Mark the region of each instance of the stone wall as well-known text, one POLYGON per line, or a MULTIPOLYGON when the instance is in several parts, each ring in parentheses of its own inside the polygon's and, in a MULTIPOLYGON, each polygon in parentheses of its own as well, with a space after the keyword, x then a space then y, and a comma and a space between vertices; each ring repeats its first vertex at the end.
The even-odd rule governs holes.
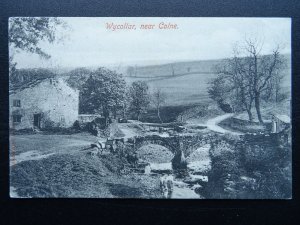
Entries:
POLYGON ((79 114, 78 116, 78 120, 80 124, 84 124, 90 122, 94 121, 93 120, 97 118, 101 118, 101 115, 99 114, 79 114))
POLYGON ((237 118, 232 117, 225 120, 218 124, 222 127, 238 131, 245 133, 250 132, 250 133, 257 132, 261 131, 261 132, 265 131, 269 129, 269 123, 262 125, 258 122, 251 122, 246 120, 242 120, 237 118))

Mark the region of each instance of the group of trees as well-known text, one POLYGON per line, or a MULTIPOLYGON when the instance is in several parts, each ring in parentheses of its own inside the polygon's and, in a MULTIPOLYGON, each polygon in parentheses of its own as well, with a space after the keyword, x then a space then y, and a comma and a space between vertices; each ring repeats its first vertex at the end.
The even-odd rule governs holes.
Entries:
POLYGON ((147 109, 150 103, 149 92, 149 88, 146 82, 138 81, 132 83, 129 89, 129 95, 128 93, 129 101, 129 107, 130 111, 134 112, 136 115, 137 120, 141 120, 140 119, 141 114, 145 112, 147 109))
POLYGON ((100 68, 95 71, 91 73, 88 79, 83 84, 80 88, 80 100, 84 105, 84 110, 90 113, 101 113, 107 120, 112 114, 115 118, 118 112, 122 109, 125 103, 126 85, 121 75, 109 70, 102 68, 100 68))
POLYGON ((271 55, 262 55, 261 53, 263 45, 256 41, 246 40, 244 46, 234 48, 234 53, 232 58, 224 60, 224 62, 216 67, 216 69, 218 76, 212 80, 210 87, 208 91, 211 98, 217 102, 221 106, 225 106, 229 104, 234 111, 246 111, 249 117, 249 121, 253 121, 252 107, 255 107, 257 117, 260 123, 263 123, 261 111, 261 101, 274 101, 278 102, 285 97, 280 88, 280 83, 283 77, 281 73, 285 65, 283 58, 279 52, 279 48, 274 49, 271 55))
MULTIPOLYGON (((110 70, 102 68, 100 68, 93 72, 89 72, 88 78, 84 81, 82 77, 77 80, 82 82, 82 84, 76 87, 80 89, 80 109, 81 113, 100 113, 106 120, 110 117, 116 118, 118 114, 125 118, 129 113, 138 120, 140 120, 141 115, 147 111, 151 103, 155 106, 159 120, 163 122, 160 117, 160 109, 165 101, 165 94, 159 89, 155 90, 151 96, 147 83, 142 81, 135 81, 128 87, 122 75, 110 70)), ((77 71, 78 73, 83 71, 82 69, 77 71)))

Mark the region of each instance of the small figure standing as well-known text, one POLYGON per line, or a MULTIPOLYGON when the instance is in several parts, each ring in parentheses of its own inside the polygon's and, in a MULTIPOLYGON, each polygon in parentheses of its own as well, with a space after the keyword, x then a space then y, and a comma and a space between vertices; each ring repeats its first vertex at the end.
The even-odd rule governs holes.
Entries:
POLYGON ((173 192, 173 188, 174 184, 173 186, 174 180, 173 175, 169 174, 166 174, 160 178, 160 187, 162 194, 165 198, 171 198, 172 192, 173 192))
POLYGON ((148 175, 151 173, 151 167, 149 163, 145 168, 145 174, 148 175))
POLYGON ((168 192, 171 193, 173 192, 174 180, 173 175, 169 174, 166 179, 167 180, 167 184, 168 192))

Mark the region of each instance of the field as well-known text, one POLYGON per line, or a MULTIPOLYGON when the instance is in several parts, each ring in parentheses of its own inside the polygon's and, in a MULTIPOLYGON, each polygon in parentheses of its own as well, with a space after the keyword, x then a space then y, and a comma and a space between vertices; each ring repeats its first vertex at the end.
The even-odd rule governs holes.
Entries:
POLYGON ((220 62, 220 60, 205 60, 201 61, 179 62, 174 63, 157 65, 143 66, 135 68, 136 73, 132 76, 125 75, 124 78, 128 84, 139 80, 147 82, 150 88, 151 92, 158 88, 165 92, 167 96, 166 105, 186 105, 206 102, 210 101, 207 91, 209 81, 217 75, 213 73, 213 69, 216 64, 220 62))
POLYGON ((129 83, 131 83, 138 80, 142 80, 146 82, 149 86, 151 92, 157 88, 161 89, 162 91, 166 93, 167 97, 166 105, 184 105, 188 104, 201 103, 210 101, 207 91, 209 86, 208 82, 217 75, 210 73, 197 73, 195 74, 187 74, 179 76, 172 76, 161 78, 140 78, 126 77, 125 80, 129 83))
MULTIPOLYGON (((162 106, 160 112, 160 114, 162 121, 166 123, 171 122, 177 121, 179 114, 183 113, 187 110, 191 108, 194 108, 198 105, 194 105, 190 104, 191 105, 178 105, 162 106)), ((142 115, 141 117, 141 121, 144 122, 149 122, 158 123, 160 122, 158 118, 156 109, 152 108, 148 110, 147 113, 142 115)))
POLYGON ((29 150, 32 151, 38 151, 41 153, 47 153, 51 152, 60 153, 67 153, 71 151, 75 151, 83 148, 96 141, 97 139, 96 137, 91 135, 87 133, 79 133, 81 134, 63 135, 46 135, 42 134, 22 135, 10 135, 11 158, 15 153, 17 155, 25 152, 29 150))

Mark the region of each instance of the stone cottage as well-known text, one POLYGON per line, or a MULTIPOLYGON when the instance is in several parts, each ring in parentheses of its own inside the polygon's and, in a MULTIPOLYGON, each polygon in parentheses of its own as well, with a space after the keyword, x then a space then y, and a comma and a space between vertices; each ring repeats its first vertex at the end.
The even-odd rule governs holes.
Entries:
POLYGON ((10 88, 9 101, 9 105, 10 109, 9 114, 10 116, 9 121, 10 129, 16 129, 16 130, 29 128, 36 129, 40 129, 56 127, 71 127, 78 118, 79 96, 79 91, 71 88, 66 82, 61 79, 47 78, 48 79, 38 80, 18 87, 10 88))

